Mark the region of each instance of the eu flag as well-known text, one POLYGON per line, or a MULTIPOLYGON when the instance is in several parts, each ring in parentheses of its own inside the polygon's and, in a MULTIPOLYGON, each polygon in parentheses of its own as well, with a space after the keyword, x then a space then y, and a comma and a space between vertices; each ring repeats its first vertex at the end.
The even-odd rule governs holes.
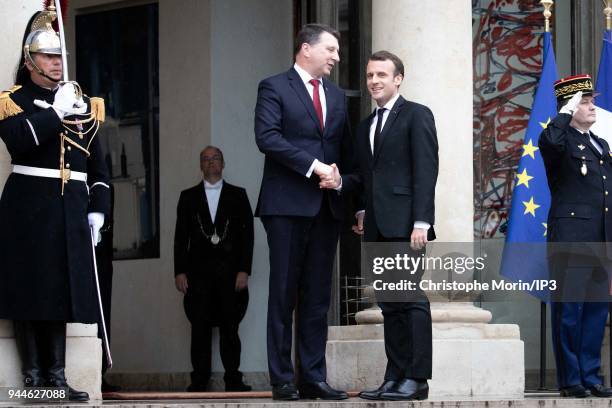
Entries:
POLYGON ((596 91, 600 94, 595 97, 597 120, 591 129, 594 134, 607 140, 609 144, 612 143, 612 51, 612 30, 607 30, 604 34, 603 43, 596 86, 596 91))
MULTIPOLYGON (((526 282, 538 279, 548 279, 546 252, 547 217, 550 204, 550 196, 543 159, 538 147, 539 136, 543 130, 557 114, 554 83, 558 77, 550 32, 544 32, 544 38, 542 74, 537 88, 530 118, 522 147, 522 155, 520 159, 513 192, 506 239, 501 266, 501 274, 513 280, 526 282)), ((531 292, 542 300, 547 297, 548 291, 531 292)))

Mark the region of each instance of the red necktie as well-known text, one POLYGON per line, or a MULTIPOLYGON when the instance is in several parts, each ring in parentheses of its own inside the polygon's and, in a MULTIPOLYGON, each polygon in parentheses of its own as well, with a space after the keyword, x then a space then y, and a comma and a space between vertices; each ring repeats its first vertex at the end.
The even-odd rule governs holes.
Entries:
POLYGON ((313 102, 316 113, 320 123, 321 130, 325 129, 324 128, 323 114, 319 91, 319 86, 320 82, 314 78, 309 81, 313 86, 313 102))

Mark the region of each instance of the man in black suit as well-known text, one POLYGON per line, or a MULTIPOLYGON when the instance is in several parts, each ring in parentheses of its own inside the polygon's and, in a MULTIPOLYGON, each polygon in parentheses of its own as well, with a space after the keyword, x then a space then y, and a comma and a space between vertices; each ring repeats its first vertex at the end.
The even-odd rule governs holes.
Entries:
POLYGON ((248 277, 251 271, 253 248, 253 216, 246 192, 243 188, 231 185, 222 179, 224 160, 221 150, 209 145, 200 153, 200 165, 204 180, 193 187, 182 192, 178 203, 174 247, 175 283, 178 290, 184 294, 184 305, 186 314, 192 326, 191 355, 193 370, 188 391, 205 391, 211 374, 211 331, 213 326, 219 326, 221 360, 225 369, 224 381, 226 391, 248 391, 252 388, 244 383, 239 369, 241 348, 238 328, 248 306, 248 277))
MULTIPOLYGON (((366 242, 402 242, 410 240, 414 256, 420 256, 426 243, 434 238, 434 200, 438 169, 438 146, 433 114, 428 107, 403 99, 398 91, 404 76, 403 62, 395 55, 386 51, 379 51, 370 56, 366 70, 368 90, 377 105, 376 110, 358 126, 356 141, 357 171, 353 174, 342 177, 343 190, 353 189, 357 185, 363 189, 364 210, 357 213, 358 224, 356 231, 363 234, 366 242)), ((384 330, 385 348, 388 361, 383 384, 377 390, 360 392, 360 397, 367 399, 403 400, 424 399, 428 397, 427 379, 431 378, 432 362, 432 330, 429 303, 425 294, 421 291, 410 294, 409 301, 379 301, 384 318, 384 330)), ((324 183, 324 187, 335 187, 334 182, 324 183)), ((415 275, 418 280, 422 275, 422 270, 415 275)))
POLYGON ((325 354, 327 335, 327 314, 330 302, 332 273, 342 211, 341 195, 336 191, 321 190, 318 183, 334 174, 330 164, 341 164, 343 148, 350 145, 344 92, 326 79, 339 59, 339 33, 328 26, 310 24, 303 27, 296 37, 295 63, 290 70, 260 81, 255 112, 255 138, 260 151, 265 154, 264 169, 256 215, 260 217, 267 233, 270 257, 267 341, 269 370, 274 400, 294 400, 300 398, 346 399, 347 393, 331 389, 326 382, 325 354), (299 396, 295 384, 296 379, 291 359, 293 311, 297 302, 297 352, 301 365, 299 381, 299 396))

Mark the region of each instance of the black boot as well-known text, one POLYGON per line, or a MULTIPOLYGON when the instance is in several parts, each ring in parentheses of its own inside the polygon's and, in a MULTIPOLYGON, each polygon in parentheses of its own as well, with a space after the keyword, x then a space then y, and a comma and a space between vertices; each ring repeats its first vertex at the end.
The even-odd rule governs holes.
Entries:
POLYGON ((79 391, 75 390, 68 385, 65 376, 65 361, 66 339, 66 324, 62 322, 46 322, 45 339, 46 355, 48 364, 47 373, 47 386, 52 387, 60 387, 68 389, 68 397, 70 401, 78 401, 82 402, 90 400, 87 392, 79 391))
POLYGON ((45 386, 41 368, 40 357, 37 345, 35 323, 31 321, 14 321, 14 328, 16 343, 22 366, 22 373, 24 377, 24 387, 41 387, 45 386))

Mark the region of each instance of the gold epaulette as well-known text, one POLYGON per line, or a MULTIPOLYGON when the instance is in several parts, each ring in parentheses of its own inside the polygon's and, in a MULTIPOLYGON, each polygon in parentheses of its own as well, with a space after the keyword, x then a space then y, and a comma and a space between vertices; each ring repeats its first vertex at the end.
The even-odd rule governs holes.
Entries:
POLYGON ((102 98, 98 97, 90 97, 90 101, 91 111, 96 120, 100 122, 104 122, 105 118, 105 108, 104 101, 102 98))
POLYGON ((0 120, 3 120, 8 117, 16 115, 24 111, 10 98, 10 94, 14 93, 21 88, 21 85, 15 85, 7 91, 0 93, 0 120))

